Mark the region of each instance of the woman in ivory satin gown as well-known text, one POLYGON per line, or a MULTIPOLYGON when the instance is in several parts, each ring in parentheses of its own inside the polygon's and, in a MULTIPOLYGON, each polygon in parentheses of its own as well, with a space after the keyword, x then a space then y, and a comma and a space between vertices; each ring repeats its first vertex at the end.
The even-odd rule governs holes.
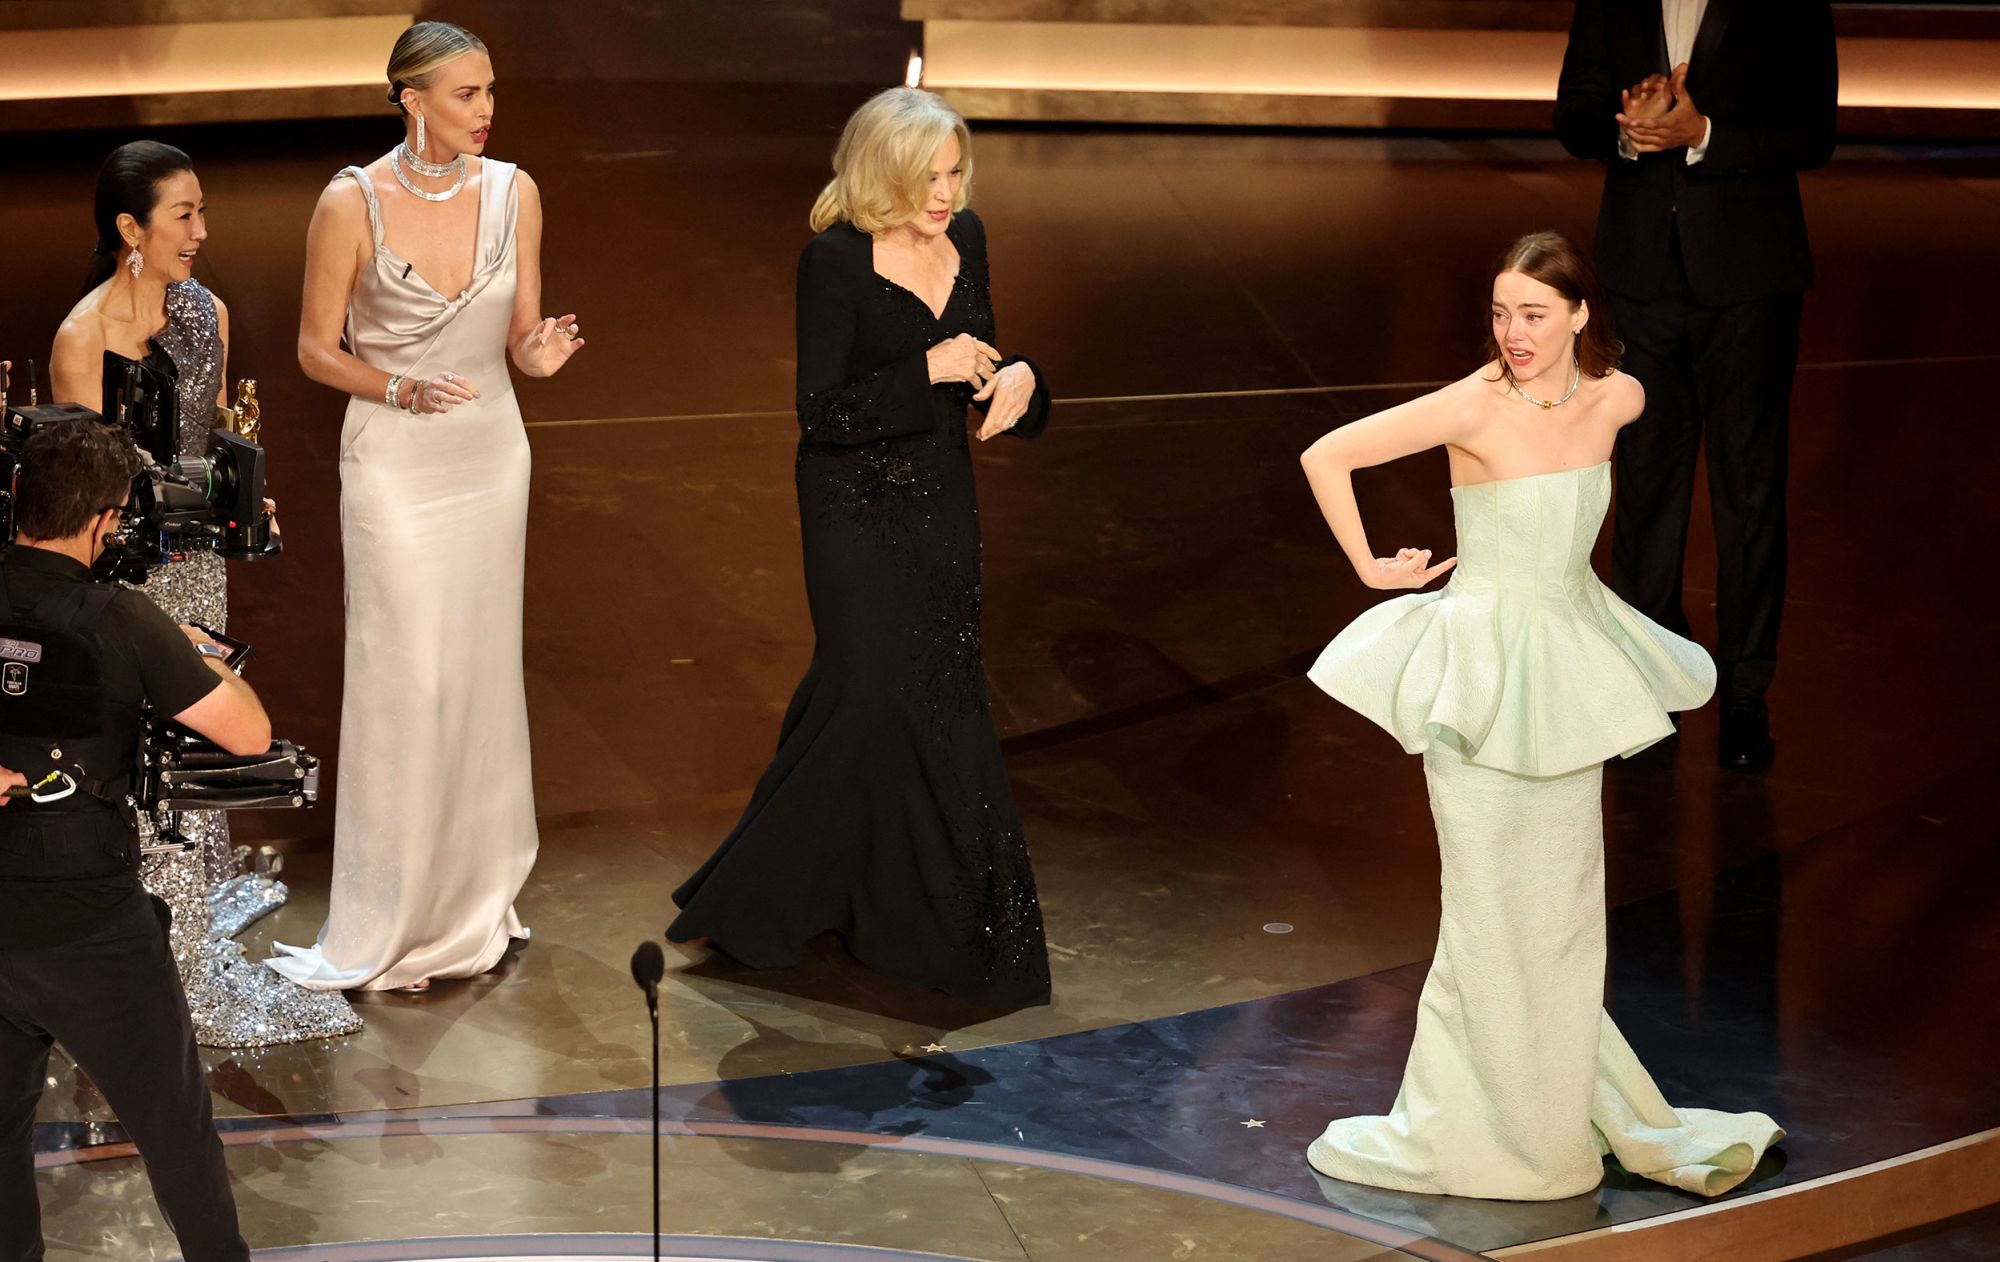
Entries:
POLYGON ((389 61, 390 99, 405 115, 405 141, 366 168, 346 167, 322 196, 309 231, 299 359, 307 376, 350 395, 339 453, 347 622, 333 883, 328 919, 312 949, 279 945, 270 967, 311 987, 423 990, 433 978, 474 976, 491 968, 525 931, 512 908, 537 853, 522 657, 522 592, 530 454, 506 361, 528 376, 551 376, 582 346, 573 316, 541 318, 541 207, 535 183, 509 163, 481 156, 494 118, 493 71, 483 43, 460 27, 429 21, 407 29, 389 61))
POLYGON ((1784 1132, 1767 1115, 1670 1107, 1602 1008, 1606 951, 1601 798, 1603 761, 1642 750, 1672 732, 1668 713, 1705 704, 1716 676, 1705 652, 1632 611, 1597 580, 1589 559, 1610 499, 1612 442, 1644 410, 1643 390, 1617 367, 1617 346, 1590 266, 1561 236, 1541 232, 1516 241, 1494 269, 1488 364, 1457 383, 1327 434, 1301 458, 1330 528, 1363 582, 1377 589, 1419 588, 1450 572, 1445 588, 1383 602, 1360 616, 1329 645, 1310 673, 1314 682, 1422 756, 1442 857, 1442 924, 1401 1089, 1387 1116, 1337 1118, 1308 1150, 1310 1164, 1329 1177, 1404 1191, 1502 1199, 1555 1200, 1595 1189, 1608 1153, 1627 1170, 1704 1196, 1739 1184, 1784 1132), (1435 564, 1426 548, 1375 557, 1355 503, 1351 472, 1443 445, 1449 454, 1459 553, 1435 564))

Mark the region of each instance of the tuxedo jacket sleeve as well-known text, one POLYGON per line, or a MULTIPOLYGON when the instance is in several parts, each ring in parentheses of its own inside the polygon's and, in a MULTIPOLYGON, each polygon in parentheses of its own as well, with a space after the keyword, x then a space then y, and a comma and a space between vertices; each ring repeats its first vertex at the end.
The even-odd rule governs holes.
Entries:
POLYGON ((1838 75, 1830 0, 1709 0, 1689 64, 1687 94, 1713 125, 1704 161, 1689 166, 1685 148, 1626 160, 1617 153, 1619 93, 1653 73, 1668 73, 1660 0, 1577 0, 1558 88, 1554 127, 1573 155, 1607 163, 1594 252, 1601 278, 1613 292, 1644 299, 1658 292, 1670 259, 1670 239, 1677 234, 1690 288, 1699 302, 1720 306, 1805 289, 1813 282, 1813 268, 1796 173, 1827 162, 1834 145, 1838 75))

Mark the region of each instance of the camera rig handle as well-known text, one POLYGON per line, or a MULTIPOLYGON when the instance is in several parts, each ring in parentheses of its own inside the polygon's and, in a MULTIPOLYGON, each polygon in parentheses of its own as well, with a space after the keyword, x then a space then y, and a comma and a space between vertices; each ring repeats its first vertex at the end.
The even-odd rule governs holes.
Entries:
POLYGON ((155 811, 278 809, 311 807, 318 801, 320 760, 288 741, 276 741, 264 755, 233 756, 210 744, 171 738, 154 744, 148 751, 144 797, 146 806, 155 811))

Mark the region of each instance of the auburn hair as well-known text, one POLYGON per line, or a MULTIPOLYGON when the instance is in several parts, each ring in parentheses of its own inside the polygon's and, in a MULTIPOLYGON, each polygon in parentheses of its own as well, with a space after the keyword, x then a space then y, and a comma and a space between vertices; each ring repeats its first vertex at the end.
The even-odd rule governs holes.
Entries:
MULTIPOLYGON (((1494 263, 1489 276, 1489 287, 1504 273, 1515 272, 1542 283, 1559 292, 1573 307, 1586 303, 1588 319, 1576 339, 1576 358, 1583 378, 1604 378, 1617 371, 1625 348, 1615 335, 1608 302, 1593 266, 1565 237, 1550 230, 1520 236, 1494 263)), ((1511 369, 1488 319, 1486 328, 1485 353, 1489 362, 1498 363, 1502 381, 1512 377, 1511 369)))

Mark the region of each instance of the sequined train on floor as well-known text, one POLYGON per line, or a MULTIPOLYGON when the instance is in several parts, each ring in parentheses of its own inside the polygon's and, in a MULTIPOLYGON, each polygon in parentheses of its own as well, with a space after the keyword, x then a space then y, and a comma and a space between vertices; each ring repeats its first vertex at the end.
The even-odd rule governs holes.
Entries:
MULTIPOLYGON (((244 1049, 355 1033, 363 1023, 341 994, 307 991, 244 957, 243 948, 231 939, 259 917, 283 904, 287 890, 266 871, 242 869, 251 852, 232 847, 225 812, 201 811, 141 822, 141 846, 154 845, 164 834, 177 834, 188 843, 181 852, 149 856, 140 870, 146 889, 167 903, 172 913, 171 943, 199 1044, 244 1049)), ((155 340, 175 366, 181 452, 203 452, 223 378, 222 350, 213 296, 191 279, 167 289, 167 326, 155 340)), ((210 552, 152 568, 140 590, 174 620, 224 630, 227 618, 226 562, 210 552)))

